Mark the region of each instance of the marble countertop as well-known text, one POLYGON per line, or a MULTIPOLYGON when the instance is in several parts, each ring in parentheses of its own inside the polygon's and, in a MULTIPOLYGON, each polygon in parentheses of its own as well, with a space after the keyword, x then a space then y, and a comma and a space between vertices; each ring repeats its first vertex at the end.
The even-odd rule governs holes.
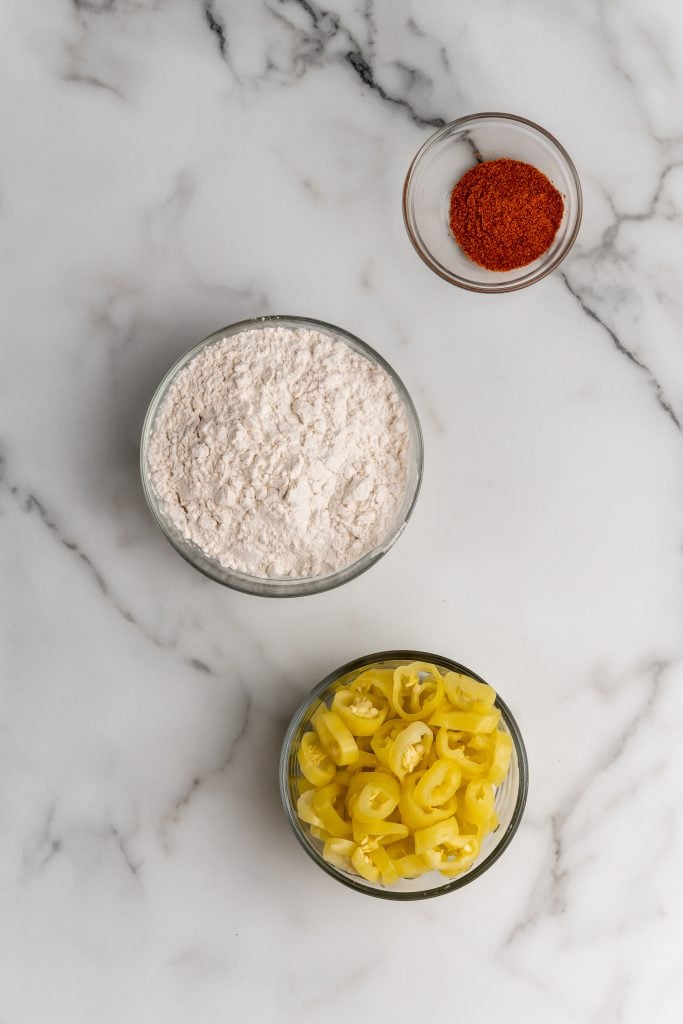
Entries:
POLYGON ((0 679, 0 1016, 2 1024, 346 1023, 357 1020, 672 1024, 683 1019, 680 737, 683 726, 682 491, 683 14, 672 4, 534 1, 477 3, 274 0, 247 4, 232 0, 6 0, 0 12, 0 99, 4 141, 0 172, 3 354, 0 399, 3 632, 0 679), (427 445, 424 485, 416 513, 396 548, 368 574, 335 592, 287 602, 249 598, 214 585, 181 561, 157 531, 144 503, 137 471, 138 432, 154 386, 179 354, 221 324, 268 312, 298 313, 338 323, 376 346, 400 372, 418 405, 427 445), (357 655, 392 647, 417 647, 455 657, 487 677, 512 706, 526 739, 532 776, 526 815, 511 848, 483 878, 451 896, 407 906, 357 896, 319 872, 296 844, 280 807, 275 771, 284 727, 301 698, 328 670, 357 655), (571 152, 583 181, 585 208, 579 242, 558 273, 517 295, 484 296, 462 292, 432 275, 412 250, 401 221, 400 194, 407 163, 435 126, 477 110, 511 110, 547 126, 571 152))

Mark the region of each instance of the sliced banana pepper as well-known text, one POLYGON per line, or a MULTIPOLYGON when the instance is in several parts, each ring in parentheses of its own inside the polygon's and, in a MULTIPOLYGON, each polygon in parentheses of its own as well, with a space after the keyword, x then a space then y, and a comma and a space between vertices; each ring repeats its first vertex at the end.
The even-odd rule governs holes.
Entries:
POLYGON ((394 861, 397 870, 401 878, 412 879, 419 877, 430 870, 429 866, 426 862, 423 857, 415 854, 409 854, 394 861))
POLYGON ((423 662, 416 662, 406 666, 400 666, 395 669, 394 674, 391 703, 394 710, 399 716, 409 721, 427 718, 437 708, 443 699, 444 687, 443 677, 436 667, 423 662))
POLYGON ((476 825, 481 825, 490 821, 494 812, 494 790, 492 785, 482 780, 472 780, 467 784, 464 795, 464 809, 467 819, 476 825))
POLYGON ((405 727, 404 721, 400 719, 392 719, 391 721, 385 722, 371 738, 371 745, 374 752, 380 762, 385 765, 388 765, 389 759, 389 755, 393 741, 405 727))
POLYGON ((494 732, 494 743, 493 756, 486 775, 487 781, 495 786, 499 785, 504 781, 509 769, 512 754, 513 744, 511 736, 499 729, 494 732))
POLYGON ((302 735, 296 754, 299 774, 289 781, 297 795, 297 814, 315 841, 321 844, 323 858, 334 868, 361 877, 373 885, 392 886, 434 870, 449 878, 468 870, 477 859, 484 838, 499 826, 495 810, 495 793, 508 774, 514 751, 513 740, 501 723, 494 688, 457 672, 441 672, 438 667, 419 661, 393 669, 370 668, 338 687, 330 708, 321 701, 309 722, 314 729, 302 735))
POLYGON ((362 822, 371 822, 378 819, 387 819, 398 805, 400 794, 400 786, 397 780, 383 773, 374 772, 369 774, 374 777, 367 781, 356 797, 353 812, 355 818, 362 822))
POLYGON ((451 761, 458 766, 464 779, 483 777, 489 768, 490 758, 487 749, 482 747, 476 748, 471 747, 470 741, 463 733, 440 728, 436 738, 436 749, 439 757, 451 761))
POLYGON ((450 817, 428 827, 415 831, 414 836, 415 853, 422 855, 428 851, 434 849, 452 839, 459 837, 459 827, 455 817, 450 817))
POLYGON ((495 708, 482 714, 474 712, 448 708, 444 710, 440 708, 431 715, 430 724, 438 728, 443 727, 449 730, 462 731, 473 733, 490 733, 497 728, 500 718, 500 711, 495 708))
POLYGON ((358 747, 352 734, 337 713, 333 711, 326 711, 318 716, 314 724, 323 748, 337 766, 350 765, 358 761, 359 753, 358 747))
POLYGON ((359 843, 365 839, 372 840, 382 844, 386 844, 405 837, 409 834, 409 829, 404 823, 378 819, 368 822, 361 822, 354 817, 352 821, 352 832, 354 840, 359 843))
POLYGON ((461 770, 454 761, 438 758, 424 773, 415 786, 414 796, 417 803, 426 810, 443 805, 455 795, 461 783, 461 770))
POLYGON ((333 838, 347 838, 351 833, 351 824, 341 816, 337 808, 336 804, 342 793, 342 788, 339 784, 333 783, 313 792, 312 799, 312 807, 319 821, 315 823, 325 829, 333 838))
POLYGON ((374 843, 367 842, 357 844, 351 856, 351 864, 357 873, 368 881, 374 883, 378 881, 380 876, 380 868, 373 862, 372 855, 376 847, 374 843))
POLYGON ((382 669, 370 669, 361 674, 349 684, 349 689, 358 694, 373 693, 384 698, 390 705, 393 686, 394 671, 390 669, 386 670, 382 669))
POLYGON ((444 687, 447 698, 456 709, 464 711, 470 711, 480 714, 485 714, 493 707, 496 695, 495 691, 490 685, 480 682, 460 673, 447 672, 444 678, 444 687))
POLYGON ((415 798, 415 788, 423 776, 423 772, 407 777, 403 785, 399 803, 400 818, 409 829, 414 830, 426 828, 439 822, 455 814, 457 807, 457 795, 454 795, 441 806, 428 809, 422 807, 415 798))
POLYGON ((433 733, 429 726, 419 720, 408 725, 396 736, 391 745, 388 757, 388 765, 402 782, 407 775, 418 769, 431 749, 433 741, 433 733))
POLYGON ((414 836, 415 848, 416 853, 421 855, 431 869, 440 871, 448 875, 459 873, 471 865, 479 850, 479 839, 473 835, 461 835, 457 821, 452 817, 429 828, 417 831, 414 836))
POLYGON ((299 818, 306 823, 314 827, 323 828, 323 822, 315 810, 313 802, 317 790, 308 790, 300 795, 297 801, 297 813, 299 818))
POLYGON ((304 733, 297 751, 297 760, 306 779, 314 786, 320 787, 331 783, 335 776, 336 766, 327 753, 323 750, 318 737, 313 731, 304 733))
POLYGON ((432 870, 437 870, 448 877, 461 873, 471 866, 479 853, 480 845, 478 837, 474 835, 458 835, 445 841, 434 848, 425 851, 423 858, 432 870))
POLYGON ((324 859, 329 863, 347 872, 352 870, 352 866, 351 857, 357 845, 352 840, 340 838, 330 838, 324 843, 322 854, 324 859))
POLYGON ((386 886, 393 885, 401 876, 394 861, 389 855, 385 847, 380 845, 370 853, 370 858, 375 866, 379 869, 381 883, 386 886))
POLYGON ((373 736, 383 723, 389 710, 389 705, 386 698, 371 691, 365 692, 355 692, 350 689, 339 689, 333 699, 332 708, 339 716, 353 736, 358 737, 373 736))

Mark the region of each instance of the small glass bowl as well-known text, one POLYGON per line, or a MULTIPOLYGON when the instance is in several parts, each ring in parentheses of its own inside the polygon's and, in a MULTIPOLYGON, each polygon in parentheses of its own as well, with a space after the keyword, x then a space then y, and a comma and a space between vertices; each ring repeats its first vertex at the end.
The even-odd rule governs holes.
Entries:
POLYGON ((425 263, 446 281, 475 292, 496 293, 514 291, 535 283, 556 269, 571 249, 578 232, 582 215, 582 193, 577 171, 567 152, 549 132, 531 121, 507 113, 480 113, 458 119, 441 128, 426 141, 414 158, 408 172, 403 189, 403 211, 406 228, 412 244, 425 263), (464 173, 476 163, 506 157, 532 164, 547 176, 564 197, 564 215, 557 233, 549 249, 538 259, 518 269, 501 272, 491 271, 472 262, 455 241, 449 225, 450 194, 464 173))
POLYGON ((485 681, 480 676, 451 659, 429 653, 409 650, 395 650, 369 655, 355 660, 332 672, 309 694, 293 716, 283 742, 279 769, 281 798, 291 826, 298 841, 316 864, 339 882, 361 893, 390 900, 409 901, 439 896, 456 890, 480 877, 500 857, 511 841, 520 823, 526 802, 528 787, 528 765, 526 751, 519 728, 507 706, 498 695, 495 702, 501 713, 500 727, 512 736, 513 748, 509 771, 503 783, 496 789, 495 808, 500 826, 483 840, 479 856, 470 869, 450 881, 434 870, 416 879, 401 879, 391 888, 372 883, 336 867, 322 858, 322 843, 310 835, 307 827, 297 816, 297 781, 303 777, 296 756, 302 736, 307 730, 312 716, 321 704, 330 705, 335 691, 341 686, 347 685, 368 667, 392 668, 415 661, 430 662, 443 670, 463 673, 481 682, 485 681))
POLYGON ((209 578, 233 589, 258 596, 287 597, 317 594, 341 585, 357 577, 377 562, 397 541, 411 515, 419 493, 423 470, 423 442, 420 424, 414 405, 401 379, 387 362, 367 344, 343 329, 325 322, 303 317, 280 315, 272 315, 244 320, 216 331, 191 349, 174 364, 161 381, 149 405, 143 425, 140 454, 141 477, 146 500, 157 523, 175 550, 193 566, 209 578), (148 460, 150 442, 154 432, 156 418, 169 388, 178 374, 203 348, 243 331, 275 326, 317 330, 344 344, 384 370, 390 377, 403 404, 407 418, 411 449, 403 503, 389 532, 380 544, 340 571, 321 576, 301 578, 259 578, 224 567, 183 536, 164 514, 152 484, 148 460))

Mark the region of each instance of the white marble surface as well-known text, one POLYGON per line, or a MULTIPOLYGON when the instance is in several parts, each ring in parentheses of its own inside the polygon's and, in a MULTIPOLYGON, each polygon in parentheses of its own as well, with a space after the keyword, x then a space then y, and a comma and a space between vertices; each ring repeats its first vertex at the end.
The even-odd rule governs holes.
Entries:
POLYGON ((673 2, 361 2, 137 0, 5 0, 0 9, 0 233, 3 354, 0 393, 3 631, 0 720, 0 1015, 1 1024, 181 1024, 448 1020, 673 1024, 683 1019, 681 751, 682 708, 683 136, 683 15, 673 2), (337 592, 290 602, 269 602, 225 591, 184 565, 158 533, 144 505, 135 465, 141 420, 156 381, 178 355, 212 329, 249 315, 279 310, 339 322, 380 349, 404 376, 422 416, 428 459, 418 511, 396 549, 367 575, 337 592), (355 655, 392 646, 414 646, 454 656, 489 677, 515 710, 527 741, 532 773, 527 814, 513 846, 484 878, 450 897, 406 907, 359 897, 319 873, 296 844, 280 809, 275 772, 283 728, 302 695, 328 670, 355 655), (487 108, 515 111, 548 126, 573 154, 585 187, 585 220, 576 248, 559 273, 523 293, 494 297, 466 294, 445 284, 422 266, 404 234, 400 208, 401 179, 415 150, 441 121, 487 108))

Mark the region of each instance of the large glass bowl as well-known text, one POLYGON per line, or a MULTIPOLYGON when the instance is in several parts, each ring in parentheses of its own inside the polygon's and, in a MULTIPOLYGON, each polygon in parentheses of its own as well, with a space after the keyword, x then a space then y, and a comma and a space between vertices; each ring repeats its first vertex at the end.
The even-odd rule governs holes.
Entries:
POLYGON ((423 469, 423 443, 420 425, 414 405, 402 381, 389 364, 368 345, 342 328, 317 320, 296 316, 272 315, 242 321, 216 331, 182 356, 169 370, 159 385, 150 403, 143 426, 140 453, 141 477, 146 500, 157 523, 175 550, 193 566, 211 579, 233 589, 260 596, 289 597, 320 593, 350 581, 374 565, 395 543, 401 534, 413 510, 419 493, 423 469), (408 424, 410 451, 404 498, 393 523, 382 541, 356 561, 339 571, 325 575, 301 578, 260 578, 227 568, 208 556, 197 546, 186 539, 164 513, 153 486, 149 466, 149 448, 159 410, 171 385, 180 371, 204 348, 243 331, 275 326, 314 329, 349 347, 384 370, 390 377, 402 402, 408 424))
POLYGON ((307 826, 296 816, 297 784, 302 775, 296 755, 303 734, 309 727, 310 719, 321 704, 330 705, 335 692, 339 687, 347 685, 358 675, 369 667, 392 668, 415 661, 430 662, 443 670, 463 673, 483 683, 480 676, 449 658, 424 652, 408 650, 395 650, 365 656, 347 664, 331 673, 309 694, 294 715, 284 738, 280 761, 280 788, 282 801, 296 838, 316 864, 339 882, 361 893, 392 900, 408 901, 438 896, 456 890, 478 878, 491 867, 509 845, 520 823, 526 802, 528 786, 528 762, 520 730, 507 705, 498 695, 495 703, 501 712, 500 727, 511 735, 513 746, 510 768, 504 782, 496 789, 495 808, 500 826, 483 840, 479 856, 470 869, 449 881, 435 871, 412 880, 402 879, 389 889, 337 868, 322 858, 322 842, 310 836, 307 826))
POLYGON ((418 151, 408 171, 403 190, 403 210, 405 225, 412 244, 425 263, 446 281, 475 292, 493 293, 514 291, 535 283, 556 269, 571 249, 579 229, 582 213, 582 193, 577 171, 567 152, 549 132, 531 121, 507 113, 480 113, 455 120, 433 134, 418 151), (455 241, 449 223, 450 194, 464 173, 477 163, 506 157, 532 164, 547 176, 564 197, 564 215, 557 233, 550 247, 540 258, 525 266, 505 272, 491 271, 472 262, 455 241))

